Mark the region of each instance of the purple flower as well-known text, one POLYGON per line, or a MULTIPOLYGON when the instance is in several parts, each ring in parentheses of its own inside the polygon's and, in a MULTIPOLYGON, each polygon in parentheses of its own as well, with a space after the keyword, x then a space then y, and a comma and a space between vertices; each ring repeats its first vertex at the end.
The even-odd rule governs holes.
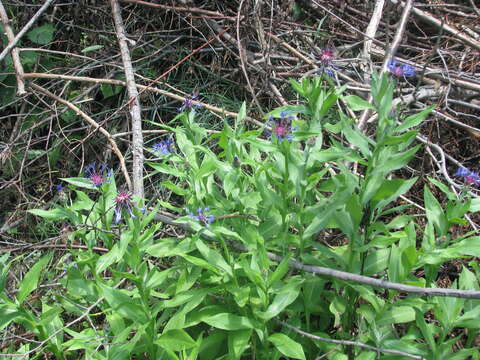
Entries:
POLYGON ((185 98, 185 100, 181 107, 177 108, 178 113, 179 112, 182 112, 186 110, 190 110, 191 109, 194 113, 195 111, 195 107, 200 108, 198 107, 202 107, 202 104, 197 101, 193 101, 198 97, 198 93, 196 92, 195 92, 190 96, 185 98))
POLYGON ((55 188, 57 192, 61 192, 64 188, 65 187, 60 184, 57 184, 55 187, 55 188))
POLYGON ((169 138, 165 140, 163 140, 153 144, 152 147, 154 151, 160 155, 167 155, 173 152, 173 140, 169 138))
POLYGON ((331 47, 327 47, 322 49, 318 55, 313 53, 310 54, 321 63, 321 67, 320 68, 319 73, 323 73, 330 77, 333 77, 334 73, 334 71, 339 69, 337 67, 333 65, 333 61, 335 57, 335 49, 331 47))
POLYGON ((116 204, 115 211, 115 217, 114 221, 116 225, 117 224, 121 221, 122 213, 124 210, 128 211, 128 212, 131 217, 131 218, 135 219, 136 217, 133 212, 132 195, 132 194, 125 191, 120 191, 117 195, 115 199, 116 204))
POLYGON ((480 177, 478 173, 476 172, 470 171, 469 169, 465 168, 459 168, 454 175, 455 176, 464 178, 467 184, 469 184, 479 186, 480 184, 480 177))
POLYGON ((279 142, 282 142, 283 140, 292 141, 294 135, 293 132, 296 128, 292 128, 292 121, 294 118, 293 116, 289 116, 287 112, 283 111, 280 114, 280 118, 273 118, 271 115, 269 118, 269 124, 272 128, 272 131, 270 135, 273 140, 273 135, 277 138, 279 142))
POLYGON ((99 168, 97 169, 95 162, 93 162, 85 167, 84 174, 85 178, 87 178, 91 180, 94 185, 94 186, 99 187, 105 182, 107 181, 107 177, 111 177, 112 173, 111 169, 108 168, 106 164, 101 164, 99 168))
POLYGON ((415 76, 416 72, 416 68, 408 64, 399 64, 398 65, 397 60, 393 59, 387 65, 389 72, 398 77, 411 77, 415 76))
POLYGON ((206 215, 205 213, 209 211, 209 207, 200 207, 197 209, 196 216, 193 212, 189 212, 189 216, 194 219, 198 221, 204 225, 208 228, 211 223, 216 219, 213 215, 206 215))

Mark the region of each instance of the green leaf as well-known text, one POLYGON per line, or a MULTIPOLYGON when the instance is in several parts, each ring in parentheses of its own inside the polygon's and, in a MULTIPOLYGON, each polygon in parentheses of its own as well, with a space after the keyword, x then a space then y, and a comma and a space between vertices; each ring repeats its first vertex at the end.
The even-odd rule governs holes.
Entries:
POLYGON ((51 255, 47 255, 40 259, 27 273, 24 277, 19 286, 19 289, 16 295, 17 301, 21 304, 33 290, 37 288, 39 278, 42 273, 43 269, 50 260, 51 255))
POLYGON ((415 320, 415 312, 413 308, 409 306, 397 306, 384 311, 377 316, 377 322, 376 320, 377 325, 382 325, 403 323, 410 322, 415 320))
POLYGON ((260 317, 265 320, 268 320, 276 316, 281 312, 297 298, 299 294, 301 282, 298 278, 291 278, 288 280, 293 280, 282 287, 280 291, 276 296, 265 312, 259 314, 260 317))
POLYGON ((416 318, 415 316, 417 326, 418 326, 422 333, 423 337, 426 341, 430 348, 432 352, 435 352, 436 346, 433 336, 434 335, 428 326, 424 318, 423 312, 420 309, 416 308, 413 310, 415 310, 416 318))
POLYGON ((96 265, 96 274, 100 274, 102 272, 107 268, 114 263, 120 261, 123 255, 117 243, 113 247, 108 253, 104 254, 98 258, 96 265))
POLYGON ((157 344, 163 348, 172 351, 183 351, 197 346, 197 343, 190 336, 186 331, 179 329, 173 329, 168 331, 167 331, 161 335, 155 342, 157 344))
POLYGON ((209 264, 217 267, 225 272, 230 276, 233 276, 232 268, 224 259, 220 253, 215 250, 208 247, 200 239, 195 242, 197 248, 209 264))
POLYGON ((253 323, 248 318, 229 313, 222 313, 211 316, 208 316, 202 319, 202 321, 216 328, 230 331, 235 330, 250 329, 254 328, 253 323))
POLYGON ((48 210, 38 209, 34 209, 28 210, 26 211, 30 213, 41 217, 45 219, 54 221, 56 220, 60 220, 68 218, 68 214, 67 213, 64 209, 60 208, 55 208, 53 209, 48 210))
POLYGON ((345 96, 344 99, 351 110, 356 111, 361 111, 367 109, 375 109, 375 107, 370 104, 365 100, 355 95, 348 95, 350 96, 345 96))
POLYGON ((437 236, 445 236, 448 229, 448 225, 447 220, 442 207, 438 201, 433 195, 430 191, 426 184, 424 187, 424 200, 426 209, 427 219, 433 223, 437 232, 437 236))
POLYGON ((289 268, 289 262, 291 257, 291 253, 290 253, 285 256, 281 262, 277 267, 273 273, 269 276, 268 285, 270 286, 276 282, 282 279, 284 275, 288 272, 289 268))
POLYGON ((228 339, 229 353, 232 354, 235 360, 239 360, 243 352, 247 349, 249 345, 249 341, 252 333, 252 329, 241 330, 233 331, 228 333, 228 339))
POLYGON ((168 164, 164 163, 156 163, 148 162, 147 164, 159 172, 170 175, 172 175, 178 178, 184 178, 186 175, 184 173, 177 170, 175 168, 168 164))
POLYGON ((293 340, 285 334, 279 333, 275 333, 270 336, 267 340, 275 345, 275 346, 284 356, 296 359, 306 360, 306 358, 302 346, 297 342, 293 340))
POLYGON ((30 41, 31 41, 36 44, 41 45, 45 45, 51 42, 53 39, 54 30, 55 30, 54 26, 50 24, 46 24, 44 25, 36 28, 30 31, 27 35, 30 41))
POLYGON ((371 200, 374 204, 374 209, 381 209, 397 199, 400 196, 409 191, 410 188, 414 185, 418 178, 414 176, 414 178, 406 180, 402 179, 390 179, 392 180, 385 179, 384 181, 371 200))
POLYGON ((2 314, 0 317, 0 330, 1 330, 7 326, 14 320, 18 318, 22 315, 20 311, 18 311, 17 307, 9 304, 0 304, 0 313, 2 314))
POLYGON ((149 319, 142 307, 139 303, 139 300, 133 298, 126 294, 124 290, 118 290, 102 284, 100 284, 101 289, 102 288, 105 298, 109 304, 117 313, 123 317, 130 319, 139 323, 140 324, 145 324, 149 319))
POLYGON ((87 47, 82 50, 81 49, 81 53, 86 53, 97 50, 101 49, 105 46, 101 45, 94 45, 87 47))
POLYGON ((80 177, 73 177, 71 178, 61 178, 60 180, 64 181, 68 183, 76 186, 82 188, 91 189, 89 190, 97 189, 97 187, 93 184, 91 180, 86 178, 80 177))
POLYGON ((416 114, 407 117, 403 123, 394 130, 397 132, 402 132, 418 125, 428 116, 435 107, 435 105, 431 105, 420 112, 416 114))

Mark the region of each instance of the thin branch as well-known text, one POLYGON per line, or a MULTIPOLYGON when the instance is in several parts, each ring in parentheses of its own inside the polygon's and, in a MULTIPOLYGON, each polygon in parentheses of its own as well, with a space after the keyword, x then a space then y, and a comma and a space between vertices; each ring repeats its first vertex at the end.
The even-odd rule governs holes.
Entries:
POLYGON ((141 109, 138 93, 131 61, 131 58, 121 14, 121 10, 117 0, 110 0, 116 32, 120 48, 123 64, 129 98, 128 104, 131 116, 132 126, 132 133, 133 181, 133 194, 142 199, 144 198, 143 167, 144 167, 143 144, 141 109))
MULTIPOLYGON (((96 78, 76 76, 56 74, 40 73, 26 73, 23 78, 36 78, 59 79, 77 81, 98 83, 99 84, 109 84, 113 85, 126 86, 124 81, 112 79, 96 78)), ((171 92, 156 88, 155 87, 136 84, 137 87, 143 91, 148 91, 163 95, 180 101, 185 101, 185 97, 180 96, 171 92)), ((205 108, 220 115, 236 117, 239 115, 235 112, 229 111, 209 104, 198 101, 194 103, 201 104, 205 108)), ((250 117, 246 117, 245 120, 249 121, 259 126, 263 127, 266 124, 250 117)))
POLYGON ((320 341, 330 343, 348 346, 353 346, 363 348, 380 353, 385 353, 398 355, 414 359, 422 360, 424 358, 420 356, 410 354, 402 351, 396 350, 392 350, 371 346, 360 342, 347 340, 339 340, 326 338, 305 332, 285 322, 279 320, 275 320, 280 324, 285 327, 303 336, 311 339, 320 341))
MULTIPOLYGON (((367 285, 381 288, 395 290, 400 292, 418 294, 424 296, 436 296, 453 297, 473 299, 480 299, 480 291, 470 290, 463 290, 443 288, 425 288, 407 285, 369 277, 324 267, 310 265, 306 265, 294 260, 289 260, 289 266, 296 269, 306 271, 314 274, 367 285)), ((176 219, 169 214, 155 214, 155 219, 170 225, 179 227, 188 232, 196 232, 188 224, 176 222, 176 219)), ((284 259, 280 256, 267 251, 268 258, 277 262, 280 262, 284 259)), ((243 244, 235 241, 231 241, 232 245, 237 249, 241 251, 248 251, 243 244)), ((211 236, 201 235, 211 240, 211 236)))
MULTIPOLYGON (((480 42, 471 37, 466 35, 459 30, 441 21, 434 17, 429 13, 414 7, 412 9, 413 13, 422 19, 440 28, 440 27, 457 38, 461 40, 465 43, 479 50, 480 50, 480 42)), ((406 6, 403 1, 395 0, 389 0, 395 4, 399 4, 402 6, 406 6)))
MULTIPOLYGON (((15 70, 17 82, 17 95, 22 96, 26 94, 25 85, 23 79, 24 70, 20 60, 19 51, 17 48, 12 48, 12 57, 13 63, 15 70)), ((8 39, 9 43, 13 43, 15 38, 14 33, 10 25, 10 21, 6 11, 1 0, 0 1, 0 17, 3 24, 4 29, 8 39)))
POLYGON ((366 30, 366 36, 367 38, 364 44, 364 59, 370 59, 370 49, 373 43, 371 39, 375 38, 376 33, 382 16, 382 11, 384 6, 385 0, 377 0, 368 26, 366 30))
MULTIPOLYGON (((387 70, 388 64, 394 56, 399 45, 404 32, 405 28, 412 6, 413 0, 408 0, 404 8, 401 19, 400 24, 397 30, 393 41, 384 58, 381 71, 381 74, 387 70)), ((370 109, 365 109, 362 113, 358 122, 358 127, 361 131, 366 123, 368 117, 370 113, 370 109)), ((373 98, 370 93, 368 101, 371 105, 373 98)))
POLYGON ((121 168, 123 174, 129 190, 133 189, 132 188, 132 184, 126 166, 125 160, 114 139, 107 130, 102 127, 93 119, 76 106, 70 102, 59 97, 40 86, 30 82, 29 86, 34 89, 48 96, 56 101, 65 105, 75 112, 79 116, 81 117, 101 133, 107 138, 119 160, 121 168))
POLYGON ((51 3, 55 1, 56 0, 46 0, 46 1, 42 6, 37 12, 28 22, 21 30, 13 40, 9 42, 9 43, 0 54, 0 62, 4 59, 7 54, 15 47, 18 42, 25 34, 37 20, 42 14, 50 5, 51 3))
POLYGON ((405 30, 406 24, 413 4, 413 0, 407 0, 404 6, 401 19, 393 40, 383 62, 382 67, 381 73, 383 73, 387 70, 388 64, 391 61, 395 54, 399 45, 405 30))

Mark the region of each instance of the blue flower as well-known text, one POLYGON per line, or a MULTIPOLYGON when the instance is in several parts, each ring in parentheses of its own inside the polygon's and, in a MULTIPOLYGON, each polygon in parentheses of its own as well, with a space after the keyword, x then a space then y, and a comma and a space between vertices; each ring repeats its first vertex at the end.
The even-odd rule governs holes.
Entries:
POLYGON ((111 177, 112 175, 112 170, 108 168, 109 167, 105 164, 101 164, 99 168, 97 169, 95 162, 92 162, 92 163, 86 166, 84 171, 84 175, 87 179, 91 180, 93 184, 97 187, 100 187, 103 183, 107 181, 107 177, 111 177))
POLYGON ((397 60, 393 59, 387 65, 389 72, 398 77, 412 77, 416 75, 416 68, 408 64, 399 64, 398 65, 397 60))
POLYGON ((280 114, 280 118, 275 118, 271 116, 269 118, 269 124, 273 130, 270 134, 272 140, 274 135, 280 143, 284 140, 291 141, 293 140, 294 133, 293 133, 296 128, 292 128, 292 121, 294 118, 293 116, 289 116, 287 112, 283 111, 280 114))
POLYGON ((179 112, 182 112, 186 110, 190 110, 191 109, 194 113, 195 111, 195 107, 199 108, 202 107, 202 104, 197 101, 193 101, 198 98, 198 94, 199 93, 195 92, 190 96, 188 96, 186 97, 184 102, 181 107, 177 108, 178 113, 179 112))
POLYGON ((205 213, 209 211, 211 209, 208 207, 200 207, 197 209, 196 216, 193 212, 189 212, 189 216, 193 219, 197 220, 208 228, 210 225, 215 219, 214 215, 206 215, 205 213))
POLYGON ((163 140, 153 144, 152 147, 154 151, 160 155, 167 155, 173 152, 173 140, 169 138, 165 140, 163 140))
POLYGON ((117 224, 121 221, 122 213, 125 209, 134 220, 136 217, 133 212, 132 196, 133 195, 129 193, 124 191, 120 191, 117 195, 115 199, 116 204, 115 213, 115 217, 114 221, 116 225, 117 224))
POLYGON ((61 192, 64 188, 65 187, 60 184, 57 184, 55 187, 55 188, 57 192, 61 192))
POLYGON ((480 175, 476 172, 470 171, 469 169, 465 168, 459 168, 454 175, 455 176, 464 178, 467 183, 473 185, 479 186, 480 184, 480 175))
POLYGON ((333 77, 334 73, 334 71, 338 70, 338 66, 337 68, 333 63, 334 58, 335 60, 335 49, 331 47, 326 47, 326 48, 321 49, 320 54, 311 53, 312 58, 313 57, 320 62, 320 67, 319 74, 323 73, 330 77, 333 77))

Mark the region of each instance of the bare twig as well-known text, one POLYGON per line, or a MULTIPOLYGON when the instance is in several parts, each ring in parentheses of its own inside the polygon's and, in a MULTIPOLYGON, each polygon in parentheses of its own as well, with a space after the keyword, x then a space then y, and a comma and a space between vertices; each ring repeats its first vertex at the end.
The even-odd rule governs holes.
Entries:
POLYGON ((380 353, 394 354, 414 359, 423 359, 423 357, 414 355, 401 351, 397 350, 393 350, 375 347, 360 342, 347 340, 339 340, 326 338, 305 332, 300 329, 293 326, 283 321, 275 320, 280 324, 285 327, 303 336, 314 340, 341 345, 349 346, 353 346, 362 348, 380 353))
MULTIPOLYGON (((408 0, 404 8, 401 19, 400 24, 397 30, 393 41, 390 47, 387 52, 382 65, 381 73, 384 73, 387 69, 388 64, 394 56, 404 32, 405 28, 412 5, 413 0, 408 0)), ((362 113, 358 122, 358 129, 362 130, 370 113, 370 109, 365 109, 362 113)), ((368 100, 370 104, 373 99, 371 93, 368 100)))
MULTIPOLYGON (((451 289, 445 288, 425 288, 397 283, 365 276, 323 267, 310 265, 306 265, 294 260, 289 260, 289 266, 296 269, 306 271, 317 275, 330 277, 338 279, 385 289, 395 290, 400 292, 407 293, 418 294, 422 296, 438 296, 464 298, 475 299, 480 299, 480 291, 451 289)), ((170 225, 177 226, 188 232, 195 232, 188 224, 177 222, 175 218, 170 215, 162 214, 156 214, 155 219, 170 225)), ((280 262, 284 259, 280 256, 267 251, 268 258, 277 262, 280 262)), ((232 245, 240 251, 247 251, 244 245, 235 241, 231 241, 232 245)), ((210 238, 204 234, 201 235, 210 238)))
MULTIPOLYGON (((16 48, 12 48, 12 57, 13 63, 15 70, 17 82, 17 95, 22 96, 26 94, 25 86, 23 78, 24 71, 20 59, 19 54, 19 50, 16 48)), ((0 1, 0 17, 4 27, 5 32, 7 36, 9 43, 13 43, 15 37, 12 29, 10 25, 10 21, 6 11, 1 0, 0 1)))
POLYGON ((372 45, 372 39, 374 38, 377 31, 380 20, 382 16, 382 11, 384 6, 385 0, 377 0, 371 17, 370 22, 366 30, 366 40, 364 44, 364 59, 370 59, 370 49, 372 45))
MULTIPOLYGON (((41 78, 58 79, 78 81, 87 82, 91 82, 101 84, 109 84, 113 85, 126 86, 125 82, 120 80, 99 78, 84 77, 58 74, 38 73, 25 73, 23 78, 41 78)), ((179 101, 185 101, 185 97, 151 86, 136 84, 137 87, 143 91, 148 91, 163 95, 179 101)), ((202 104, 203 107, 216 113, 222 115, 236 117, 239 115, 235 112, 229 111, 209 104, 198 101, 194 103, 202 104)), ((259 126, 263 127, 265 124, 251 117, 246 117, 245 120, 249 121, 259 126)))
MULTIPOLYGON (((414 7, 413 6, 412 11, 415 15, 428 22, 438 27, 442 27, 445 31, 451 34, 465 43, 479 50, 480 50, 480 42, 471 37, 466 35, 454 27, 450 25, 444 23, 427 12, 424 11, 414 7)), ((407 6, 404 2, 400 0, 389 0, 395 4, 399 4, 402 6, 407 6)))
POLYGON ((254 90, 251 84, 246 68, 246 56, 244 47, 242 44, 240 34, 240 25, 241 13, 244 0, 241 0, 239 6, 238 10, 236 27, 237 43, 242 71, 245 77, 249 90, 256 105, 259 111, 263 112, 262 108, 258 100, 254 90))
POLYGON ((140 198, 144 199, 143 167, 144 167, 143 144, 141 109, 138 93, 131 61, 130 51, 128 47, 127 40, 120 11, 120 7, 117 0, 110 0, 117 38, 119 43, 122 58, 124 66, 127 88, 129 96, 128 104, 132 120, 132 145, 133 171, 132 175, 133 179, 133 193, 140 198))
POLYGON ((20 31, 15 37, 12 41, 9 42, 9 43, 0 54, 0 62, 4 59, 7 54, 15 47, 18 42, 25 34, 37 20, 50 5, 51 3, 55 1, 56 0, 46 0, 46 1, 42 6, 37 12, 20 31))
POLYGON ((101 133, 107 138, 119 160, 121 168, 123 174, 129 190, 133 189, 132 188, 132 184, 126 166, 125 160, 114 139, 107 130, 100 126, 98 123, 76 106, 70 102, 59 97, 47 90, 40 86, 30 82, 30 87, 48 96, 56 101, 65 105, 72 110, 86 121, 101 133))

